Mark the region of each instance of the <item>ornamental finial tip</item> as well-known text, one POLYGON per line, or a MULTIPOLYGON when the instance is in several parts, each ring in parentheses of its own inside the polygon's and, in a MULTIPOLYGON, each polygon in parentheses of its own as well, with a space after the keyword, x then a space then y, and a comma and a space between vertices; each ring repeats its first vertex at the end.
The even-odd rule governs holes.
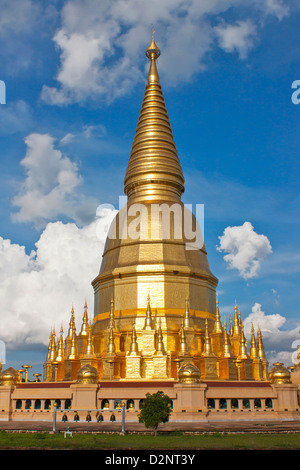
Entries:
POLYGON ((154 30, 152 27, 152 40, 148 48, 146 49, 145 53, 149 60, 156 60, 160 55, 160 50, 156 44, 154 38, 154 30))

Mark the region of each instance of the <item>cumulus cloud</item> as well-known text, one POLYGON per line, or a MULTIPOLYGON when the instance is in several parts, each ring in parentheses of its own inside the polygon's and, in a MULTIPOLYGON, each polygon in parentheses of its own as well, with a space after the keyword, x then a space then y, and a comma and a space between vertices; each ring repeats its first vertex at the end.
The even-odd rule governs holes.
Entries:
POLYGON ((272 252, 272 248, 270 242, 266 236, 255 232, 251 222, 246 222, 240 226, 227 227, 224 231, 223 235, 219 237, 220 242, 216 249, 219 251, 224 251, 228 253, 224 257, 225 262, 228 264, 229 269, 237 269, 242 277, 247 280, 258 276, 261 262, 272 252))
POLYGON ((41 344, 48 345, 50 328, 60 329, 62 321, 66 330, 70 317, 70 313, 73 303, 78 329, 81 324, 85 299, 87 300, 90 318, 93 318, 93 291, 91 282, 99 272, 102 252, 107 232, 115 211, 107 209, 103 211, 98 211, 95 220, 82 228, 73 223, 56 222, 47 224, 32 252, 27 254, 24 247, 0 237, 0 286, 1 320, 1 340, 5 342, 7 349, 16 349, 25 345, 41 344))
POLYGON ((60 55, 60 66, 56 76, 57 86, 43 85, 42 98, 49 104, 63 105, 74 102, 82 102, 89 98, 104 99, 110 101, 132 90, 136 84, 145 78, 144 62, 138 60, 150 39, 150 30, 154 25, 159 45, 163 51, 159 65, 160 74, 166 77, 168 84, 175 85, 183 81, 188 81, 206 67, 206 58, 217 46, 228 52, 238 51, 240 57, 244 59, 254 44, 265 17, 271 15, 281 20, 288 12, 284 3, 278 0, 256 0, 245 5, 243 0, 211 0, 207 1, 189 0, 154 0, 147 2, 139 0, 73 0, 65 2, 61 14, 61 25, 52 39, 60 55), (233 7, 239 17, 234 25, 226 23, 224 17, 233 7), (143 70, 137 65, 141 63, 143 70))
POLYGON ((13 206, 18 207, 18 212, 13 212, 12 217, 13 221, 18 222, 32 222, 38 227, 45 226, 46 222, 55 218, 65 216, 78 222, 86 222, 91 219, 91 211, 95 209, 95 202, 77 193, 77 189, 82 181, 77 165, 55 147, 55 139, 51 136, 47 134, 43 134, 33 133, 26 137, 25 142, 27 146, 26 154, 24 158, 21 162, 26 174, 25 180, 21 185, 20 191, 14 198, 12 202, 13 206))
POLYGON ((249 20, 244 21, 239 21, 234 25, 223 23, 215 28, 221 48, 228 52, 232 52, 237 51, 241 59, 245 59, 247 56, 249 51, 253 46, 255 37, 257 33, 257 29, 255 25, 249 20))
POLYGON ((299 340, 299 327, 291 329, 284 329, 286 322, 286 318, 279 314, 266 314, 262 309, 262 305, 257 302, 252 306, 252 312, 243 320, 245 335, 249 341, 251 334, 251 330, 252 324, 256 332, 259 326, 263 336, 264 346, 267 358, 271 364, 277 361, 283 362, 287 365, 293 365, 294 356, 297 340, 299 340))

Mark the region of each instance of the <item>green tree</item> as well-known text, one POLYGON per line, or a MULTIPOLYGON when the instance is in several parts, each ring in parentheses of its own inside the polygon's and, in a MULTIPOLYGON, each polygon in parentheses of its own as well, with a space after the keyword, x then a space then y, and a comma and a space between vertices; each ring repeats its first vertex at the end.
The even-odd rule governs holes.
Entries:
POLYGON ((144 423, 147 428, 153 428, 155 437, 157 434, 157 430, 160 423, 164 423, 169 421, 169 417, 172 411, 171 407, 172 401, 170 397, 161 391, 156 391, 158 392, 151 394, 147 392, 146 397, 142 404, 140 413, 139 414, 139 422, 144 423))

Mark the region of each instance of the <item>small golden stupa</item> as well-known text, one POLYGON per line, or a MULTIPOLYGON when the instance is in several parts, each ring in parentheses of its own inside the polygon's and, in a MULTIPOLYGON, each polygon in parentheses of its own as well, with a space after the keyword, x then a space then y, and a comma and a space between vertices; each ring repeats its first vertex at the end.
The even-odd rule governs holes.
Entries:
POLYGON ((179 369, 181 380, 222 380, 268 380, 268 364, 265 357, 261 332, 252 333, 250 355, 248 352, 241 315, 235 302, 234 316, 229 325, 221 323, 218 301, 216 297, 217 278, 211 272, 204 243, 197 244, 197 235, 200 229, 194 216, 184 205, 181 198, 185 188, 185 183, 159 79, 157 64, 160 52, 152 36, 152 41, 145 53, 150 63, 147 83, 124 181, 124 191, 127 197, 127 204, 118 213, 112 224, 105 246, 99 273, 92 283, 94 290, 94 314, 93 323, 89 324, 87 303, 84 305, 81 332, 76 332, 74 308, 72 308, 68 332, 65 338, 61 329, 59 338, 51 331, 47 358, 44 367, 44 381, 75 381, 79 370, 88 365, 96 370, 100 381, 123 380, 156 380, 177 381, 179 369), (194 229, 187 231, 187 220, 194 229))

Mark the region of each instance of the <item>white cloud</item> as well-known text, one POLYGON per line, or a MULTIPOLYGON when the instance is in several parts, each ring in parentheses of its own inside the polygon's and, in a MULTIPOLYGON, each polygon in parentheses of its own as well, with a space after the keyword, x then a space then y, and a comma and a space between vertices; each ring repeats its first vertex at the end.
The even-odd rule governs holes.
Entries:
POLYGON ((295 341, 299 340, 299 327, 291 329, 284 329, 286 322, 286 318, 279 314, 266 314, 262 309, 262 305, 256 302, 252 307, 252 311, 243 322, 246 339, 250 340, 252 324, 256 333, 258 328, 260 328, 263 338, 264 347, 267 358, 271 365, 275 362, 278 361, 284 362, 287 366, 293 364, 293 355, 295 352, 295 341))
POLYGON ((249 20, 244 21, 239 21, 234 25, 223 23, 215 27, 215 31, 218 37, 219 43, 221 48, 228 52, 232 52, 237 51, 241 59, 245 59, 247 57, 249 50, 253 47, 255 38, 257 34, 257 29, 255 25, 249 20))
POLYGON ((225 229, 223 235, 219 237, 220 243, 217 247, 217 251, 224 251, 228 253, 224 257, 225 262, 228 264, 229 269, 237 269, 242 277, 245 279, 250 279, 258 276, 261 262, 272 252, 272 248, 268 239, 265 235, 257 234, 250 222, 246 222, 240 226, 228 227, 225 229))
POLYGON ((58 330, 63 322, 65 330, 68 326, 72 304, 74 304, 77 326, 81 325, 84 303, 86 297, 89 309, 89 317, 93 318, 93 291, 91 282, 99 271, 106 232, 98 228, 109 226, 115 211, 106 210, 91 223, 80 229, 74 222, 65 224, 61 222, 49 223, 45 228, 36 244, 36 248, 29 256, 23 247, 0 237, 0 295, 1 311, 0 315, 1 329, 1 340, 5 342, 8 349, 17 348, 23 344, 48 344, 50 329, 54 327, 58 330), (98 236, 102 233, 103 237, 98 236))
POLYGON ((155 28, 157 41, 163 53, 159 60, 159 71, 169 85, 175 85, 183 81, 189 81, 206 66, 206 56, 218 45, 229 52, 237 50, 241 58, 245 58, 249 50, 254 44, 254 39, 259 33, 258 28, 262 25, 264 16, 272 15, 281 19, 287 14, 284 4, 278 0, 264 0, 249 2, 245 9, 245 2, 241 0, 170 0, 146 2, 142 0, 74 0, 65 2, 61 14, 61 26, 53 38, 56 47, 60 54, 60 67, 56 76, 57 86, 43 85, 42 98, 50 104, 62 105, 74 102, 83 102, 90 97, 110 101, 132 90, 137 83, 145 79, 145 61, 139 60, 150 40, 151 27, 155 28), (241 17, 232 25, 224 23, 223 15, 234 7, 238 14, 240 6, 241 17), (216 22, 221 22, 219 26, 215 26, 216 22))
POLYGON ((83 180, 79 174, 77 165, 73 162, 59 150, 55 148, 55 139, 51 136, 47 134, 43 134, 33 133, 26 137, 25 142, 27 146, 27 151, 25 157, 20 163, 25 168, 26 176, 25 180, 21 185, 20 193, 13 200, 12 204, 20 210, 12 214, 13 221, 18 222, 33 222, 36 226, 40 227, 45 225, 46 221, 53 220, 60 216, 65 216, 72 220, 79 222, 85 221, 91 218, 91 210, 96 208, 95 202, 87 200, 84 196, 77 194, 76 190, 83 180))

